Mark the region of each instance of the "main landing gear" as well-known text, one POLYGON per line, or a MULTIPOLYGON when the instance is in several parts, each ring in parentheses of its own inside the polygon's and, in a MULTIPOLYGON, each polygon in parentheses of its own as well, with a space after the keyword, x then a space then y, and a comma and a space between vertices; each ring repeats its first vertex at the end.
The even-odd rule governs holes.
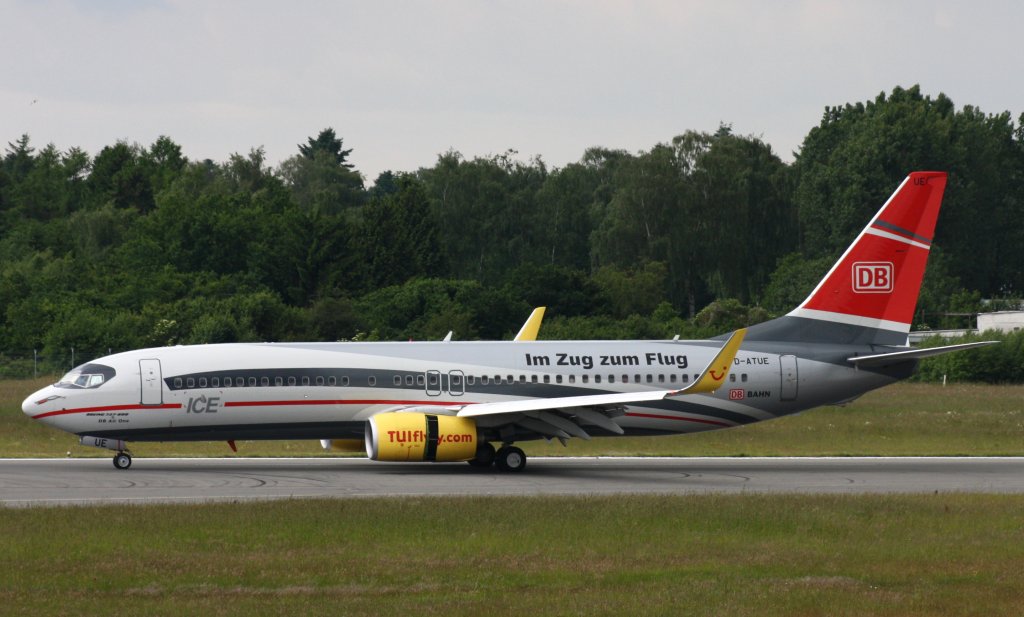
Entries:
POLYGON ((132 460, 131 456, 128 452, 120 451, 113 458, 113 463, 114 467, 120 470, 127 470, 131 466, 132 460))
POLYGON ((508 444, 504 445, 496 451, 493 445, 488 442, 484 442, 478 447, 475 458, 468 461, 471 466, 485 468, 494 465, 501 471, 510 472, 519 472, 525 468, 527 460, 525 453, 519 448, 508 444))

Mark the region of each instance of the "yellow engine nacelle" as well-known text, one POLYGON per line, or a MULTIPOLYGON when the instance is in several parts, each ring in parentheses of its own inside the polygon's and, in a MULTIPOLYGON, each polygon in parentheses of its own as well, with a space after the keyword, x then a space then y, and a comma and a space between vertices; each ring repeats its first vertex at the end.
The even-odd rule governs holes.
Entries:
POLYGON ((365 433, 365 443, 367 455, 371 460, 388 461, 434 461, 441 462, 466 461, 475 458, 478 438, 475 422, 469 418, 408 412, 388 412, 374 416, 368 420, 365 433))

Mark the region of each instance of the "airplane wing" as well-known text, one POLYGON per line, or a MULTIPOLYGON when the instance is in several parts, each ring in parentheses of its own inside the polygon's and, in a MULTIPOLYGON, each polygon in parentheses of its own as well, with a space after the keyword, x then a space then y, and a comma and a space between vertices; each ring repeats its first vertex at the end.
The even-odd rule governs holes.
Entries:
POLYGON ((746 329, 740 329, 732 334, 710 363, 704 369, 693 383, 684 388, 675 390, 660 390, 550 398, 543 398, 473 404, 461 408, 456 415, 476 418, 479 423, 491 425, 506 423, 517 424, 542 434, 563 439, 573 436, 589 439, 589 435, 579 425, 584 424, 594 425, 621 434, 622 430, 610 417, 616 415, 621 415, 626 405, 652 402, 692 394, 714 392, 725 382, 737 352, 746 333, 746 329))
POLYGON ((1000 341, 984 341, 945 346, 915 349, 865 356, 856 356, 846 359, 858 367, 882 366, 908 360, 925 358, 963 350, 996 344, 1000 341))
POLYGON ((547 307, 536 307, 533 311, 515 337, 513 341, 535 341, 537 336, 547 307))

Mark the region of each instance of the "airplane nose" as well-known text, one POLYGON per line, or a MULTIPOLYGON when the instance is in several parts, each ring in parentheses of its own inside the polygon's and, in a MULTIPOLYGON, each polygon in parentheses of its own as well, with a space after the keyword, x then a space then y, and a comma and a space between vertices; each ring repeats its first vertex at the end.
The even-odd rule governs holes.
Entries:
POLYGON ((31 416, 33 415, 33 408, 36 407, 35 401, 39 400, 38 396, 41 392, 37 392, 25 399, 22 404, 22 410, 26 415, 31 416))
POLYGON ((52 393, 49 388, 45 388, 34 393, 25 399, 22 404, 22 412, 29 416, 33 417, 45 411, 47 407, 46 405, 51 399, 52 393))

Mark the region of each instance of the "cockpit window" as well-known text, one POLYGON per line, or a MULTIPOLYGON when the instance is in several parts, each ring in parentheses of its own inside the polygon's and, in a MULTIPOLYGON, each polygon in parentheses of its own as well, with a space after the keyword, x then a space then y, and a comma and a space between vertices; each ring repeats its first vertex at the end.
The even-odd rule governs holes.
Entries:
POLYGON ((115 377, 116 371, 109 366, 92 363, 77 367, 62 377, 54 386, 60 388, 83 389, 87 389, 98 388, 115 377))

